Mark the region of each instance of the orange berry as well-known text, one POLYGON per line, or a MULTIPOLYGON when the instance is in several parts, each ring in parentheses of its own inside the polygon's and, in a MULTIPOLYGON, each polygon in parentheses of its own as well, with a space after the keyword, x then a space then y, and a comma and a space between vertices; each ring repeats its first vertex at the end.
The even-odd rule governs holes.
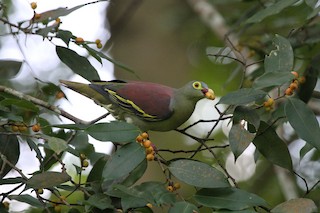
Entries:
POLYGON ((152 146, 149 147, 145 149, 147 154, 153 154, 154 152, 154 150, 152 146))
POLYGON ((141 135, 139 135, 136 137, 136 141, 140 143, 141 143, 145 140, 144 139, 141 135))
POLYGON ((295 90, 298 88, 298 84, 295 82, 294 82, 290 84, 289 87, 290 89, 294 91, 295 90))
POLYGON ((298 78, 298 80, 300 84, 304 84, 306 80, 305 76, 302 76, 298 78))
POLYGON ((264 107, 269 107, 273 105, 274 103, 274 99, 273 98, 269 98, 268 100, 263 103, 264 107))
POLYGON ((285 90, 285 95, 290 96, 293 94, 293 91, 290 87, 285 90))
POLYGON ((146 148, 149 148, 151 146, 152 142, 149 140, 147 140, 143 142, 143 146, 146 148))
POLYGON ((39 132, 41 129, 40 125, 38 124, 36 124, 32 126, 32 131, 35 132, 39 132))
POLYGON ((61 21, 62 20, 58 17, 58 19, 57 17, 55 21, 57 22, 55 23, 60 23, 61 21))
POLYGON ((55 99, 60 99, 66 96, 64 94, 62 91, 58 91, 60 92, 57 92, 55 97, 57 98, 55 99))
POLYGON ((148 133, 144 132, 140 135, 145 139, 148 139, 149 137, 148 133))
POLYGON ((177 183, 174 183, 173 187, 176 189, 180 189, 181 187, 180 183, 176 182, 177 183))
POLYGON ((294 75, 294 76, 296 80, 299 76, 299 74, 295 71, 290 72, 294 75))
POLYGON ((37 7, 37 3, 35 2, 31 2, 33 3, 30 3, 32 9, 35 10, 37 7))
POLYGON ((167 190, 171 192, 175 191, 174 190, 174 187, 170 185, 168 187, 167 185, 167 190))
POLYGON ((147 203, 146 206, 150 208, 154 207, 153 206, 151 203, 147 203))
POLYGON ((40 19, 41 18, 41 14, 35 13, 34 15, 34 19, 40 19))
POLYGON ((153 161, 155 157, 154 156, 153 154, 147 154, 146 159, 149 161, 153 161))
POLYGON ((84 43, 84 39, 81 37, 77 37, 75 40, 76 45, 77 44, 81 44, 84 43))

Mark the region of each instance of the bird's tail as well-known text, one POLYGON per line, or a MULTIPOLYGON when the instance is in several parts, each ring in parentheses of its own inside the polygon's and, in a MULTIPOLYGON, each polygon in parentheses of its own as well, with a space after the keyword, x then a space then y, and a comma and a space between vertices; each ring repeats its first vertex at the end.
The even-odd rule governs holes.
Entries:
POLYGON ((101 94, 89 86, 89 84, 87 84, 75 82, 63 80, 59 80, 62 85, 79 93, 95 101, 97 104, 102 105, 108 104, 110 103, 108 99, 107 99, 101 94))

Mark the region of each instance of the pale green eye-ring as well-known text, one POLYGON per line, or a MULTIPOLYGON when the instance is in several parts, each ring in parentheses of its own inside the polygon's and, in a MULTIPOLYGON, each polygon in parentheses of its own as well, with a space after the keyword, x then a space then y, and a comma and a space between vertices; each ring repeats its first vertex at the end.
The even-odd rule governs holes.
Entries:
POLYGON ((197 81, 193 83, 193 88, 198 89, 202 89, 201 83, 197 81))

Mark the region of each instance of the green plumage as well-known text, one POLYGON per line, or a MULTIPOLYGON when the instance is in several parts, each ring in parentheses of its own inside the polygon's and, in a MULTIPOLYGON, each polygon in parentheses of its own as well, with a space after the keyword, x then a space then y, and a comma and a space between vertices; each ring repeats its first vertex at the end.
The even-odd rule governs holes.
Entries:
POLYGON ((143 131, 153 130, 156 131, 167 131, 174 130, 186 121, 187 121, 193 112, 197 101, 205 97, 210 99, 214 99, 213 91, 207 87, 205 83, 197 81, 190 82, 181 88, 177 89, 154 83, 134 81, 133 82, 117 81, 109 81, 93 82, 90 84, 86 84, 61 80, 60 82, 65 86, 93 100, 99 105, 104 107, 117 119, 132 123, 137 126, 143 131))

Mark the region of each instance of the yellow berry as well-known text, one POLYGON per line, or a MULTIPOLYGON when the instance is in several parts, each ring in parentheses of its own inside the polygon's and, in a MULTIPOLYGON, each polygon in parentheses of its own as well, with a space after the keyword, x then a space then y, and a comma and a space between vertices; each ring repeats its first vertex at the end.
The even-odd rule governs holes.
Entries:
POLYGON ((151 203, 147 203, 146 206, 150 208, 154 207, 153 206, 151 203))
POLYGON ((100 44, 101 42, 101 40, 100 39, 96 39, 95 42, 96 44, 100 44))
POLYGON ((80 155, 80 159, 83 160, 87 159, 86 155, 82 153, 80 155))
POLYGON ((34 19, 40 19, 41 18, 41 14, 35 13, 34 15, 34 19))
POLYGON ((62 91, 58 91, 60 92, 57 92, 55 97, 57 98, 55 99, 60 99, 66 96, 64 94, 62 91))
POLYGON ((144 132, 140 135, 145 139, 148 139, 149 137, 148 133, 144 132))
POLYGON ((290 87, 285 90, 285 95, 290 96, 293 94, 293 91, 290 87))
POLYGON ((290 72, 294 75, 294 76, 296 80, 299 76, 299 74, 295 71, 290 72))
POLYGON ((58 19, 57 17, 55 21, 57 22, 55 23, 60 23, 61 21, 62 20, 58 17, 58 19))
POLYGON ((153 161, 155 157, 154 156, 153 154, 147 154, 146 159, 149 161, 153 161))
POLYGON ((17 125, 13 125, 12 124, 11 129, 13 132, 18 132, 19 131, 19 127, 17 125))
POLYGON ((62 212, 61 211, 61 206, 59 205, 55 205, 54 207, 54 211, 58 213, 62 212))
POLYGON ((32 9, 35 10, 37 7, 37 3, 35 2, 33 2, 30 4, 32 9))
POLYGON ((152 144, 150 140, 147 140, 143 142, 143 146, 146 148, 149 148, 151 145, 152 144))
POLYGON ((153 154, 154 150, 152 146, 149 147, 145 149, 147 154, 153 154))
POLYGON ((292 82, 289 86, 290 89, 294 91, 295 90, 298 88, 298 84, 296 82, 292 82))
POLYGON ((174 183, 173 187, 176 189, 180 189, 181 187, 180 183, 176 182, 177 183, 174 183))
POLYGON ((302 76, 298 78, 298 80, 300 84, 304 84, 306 80, 305 76, 302 76))
POLYGON ((32 126, 32 131, 35 132, 39 132, 41 129, 40 125, 38 124, 36 124, 32 126))
POLYGON ((75 40, 76 45, 77 44, 81 44, 84 43, 84 39, 81 37, 77 37, 75 40))
POLYGON ((168 187, 167 185, 167 190, 171 192, 175 191, 174 190, 173 186, 169 185, 168 187))
POLYGON ((84 167, 85 168, 89 166, 89 162, 87 160, 83 160, 82 163, 82 167, 84 167))
POLYGON ((269 98, 268 100, 263 103, 264 107, 269 107, 273 105, 274 103, 274 99, 273 98, 269 98))
POLYGON ((7 201, 5 201, 2 203, 4 208, 7 210, 9 209, 10 203, 7 201))
POLYGON ((23 124, 21 125, 19 125, 18 128, 20 132, 23 132, 27 130, 27 126, 23 124))
POLYGON ((100 43, 99 43, 95 45, 98 47, 96 48, 101 49, 103 45, 100 43))
POLYGON ((144 139, 141 135, 139 135, 136 137, 136 141, 140 143, 141 143, 145 140, 144 139))

